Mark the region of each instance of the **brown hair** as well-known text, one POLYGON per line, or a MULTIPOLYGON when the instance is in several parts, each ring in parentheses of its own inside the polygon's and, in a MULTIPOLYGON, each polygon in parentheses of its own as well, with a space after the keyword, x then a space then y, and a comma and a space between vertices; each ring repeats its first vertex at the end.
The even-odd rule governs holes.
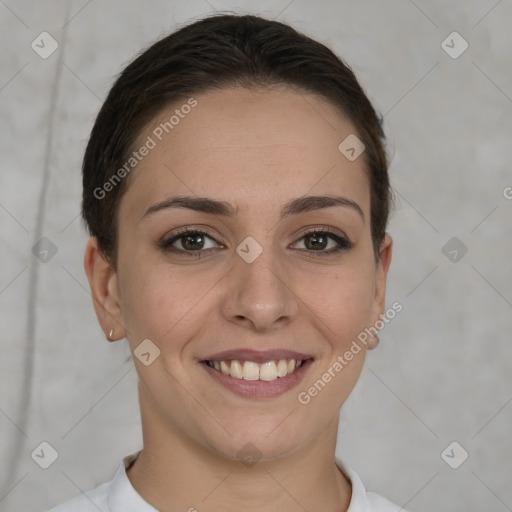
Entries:
POLYGON ((100 250, 114 267, 116 262, 117 215, 118 205, 127 185, 127 172, 120 171, 128 160, 138 137, 147 124, 166 107, 206 91, 234 86, 255 87, 290 86, 303 92, 317 95, 327 100, 341 111, 355 127, 357 135, 365 145, 363 156, 370 185, 371 233, 376 258, 386 230, 391 200, 382 118, 378 116, 350 68, 327 47, 282 23, 251 15, 229 15, 221 14, 202 19, 184 27, 153 44, 124 69, 111 89, 96 119, 85 153, 82 167, 83 179, 82 215, 91 236, 97 237, 100 250))

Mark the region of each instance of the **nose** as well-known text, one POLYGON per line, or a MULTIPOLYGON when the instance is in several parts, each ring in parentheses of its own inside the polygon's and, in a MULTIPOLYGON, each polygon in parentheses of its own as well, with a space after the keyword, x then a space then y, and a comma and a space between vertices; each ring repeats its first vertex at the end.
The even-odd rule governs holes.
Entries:
POLYGON ((232 269, 226 277, 227 285, 222 303, 222 314, 228 321, 233 322, 257 332, 268 332, 288 325, 298 314, 300 301, 293 291, 293 285, 283 265, 278 262, 278 258, 272 250, 267 248, 251 263, 246 262, 238 254, 234 254, 234 263, 232 269))

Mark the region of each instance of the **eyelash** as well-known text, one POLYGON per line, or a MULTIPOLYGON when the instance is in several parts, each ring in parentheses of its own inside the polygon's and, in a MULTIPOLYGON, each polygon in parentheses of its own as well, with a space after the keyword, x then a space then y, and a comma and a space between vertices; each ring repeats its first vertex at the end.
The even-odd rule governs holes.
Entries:
MULTIPOLYGON (((171 237, 163 240, 158 244, 163 251, 197 258, 203 257, 209 249, 205 249, 188 251, 184 249, 179 249, 171 245, 186 236, 204 235, 209 238, 218 243, 213 237, 206 232, 201 230, 188 228, 183 228, 171 237)), ((308 249, 299 249, 302 251, 306 251, 315 257, 320 257, 335 254, 345 250, 351 249, 354 245, 347 238, 336 233, 327 227, 313 229, 302 234, 299 240, 312 235, 326 235, 337 243, 338 247, 334 249, 317 251, 308 249)))

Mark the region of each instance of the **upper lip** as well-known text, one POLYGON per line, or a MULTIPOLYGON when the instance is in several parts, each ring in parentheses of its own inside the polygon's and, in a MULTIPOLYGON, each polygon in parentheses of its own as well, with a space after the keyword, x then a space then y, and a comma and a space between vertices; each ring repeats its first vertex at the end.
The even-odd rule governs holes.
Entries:
POLYGON ((204 358, 203 361, 241 360, 246 361, 251 361, 262 364, 269 361, 285 359, 306 360, 313 357, 309 354, 301 353, 294 351, 283 349, 275 349, 260 351, 249 349, 237 349, 233 350, 229 350, 216 353, 204 358))

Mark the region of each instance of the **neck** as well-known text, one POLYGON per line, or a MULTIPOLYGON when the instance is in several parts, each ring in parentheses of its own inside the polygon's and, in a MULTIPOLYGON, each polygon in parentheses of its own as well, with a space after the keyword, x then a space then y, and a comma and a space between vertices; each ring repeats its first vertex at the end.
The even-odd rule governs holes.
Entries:
POLYGON ((144 447, 138 458, 127 471, 128 478, 135 489, 148 503, 161 512, 187 511, 194 512, 226 511, 267 512, 317 510, 332 512, 347 511, 350 502, 351 487, 346 477, 335 464, 335 453, 338 419, 333 420, 327 431, 312 444, 283 457, 269 461, 243 462, 225 457, 213 450, 200 445, 178 428, 165 424, 145 408, 141 407, 144 447))

